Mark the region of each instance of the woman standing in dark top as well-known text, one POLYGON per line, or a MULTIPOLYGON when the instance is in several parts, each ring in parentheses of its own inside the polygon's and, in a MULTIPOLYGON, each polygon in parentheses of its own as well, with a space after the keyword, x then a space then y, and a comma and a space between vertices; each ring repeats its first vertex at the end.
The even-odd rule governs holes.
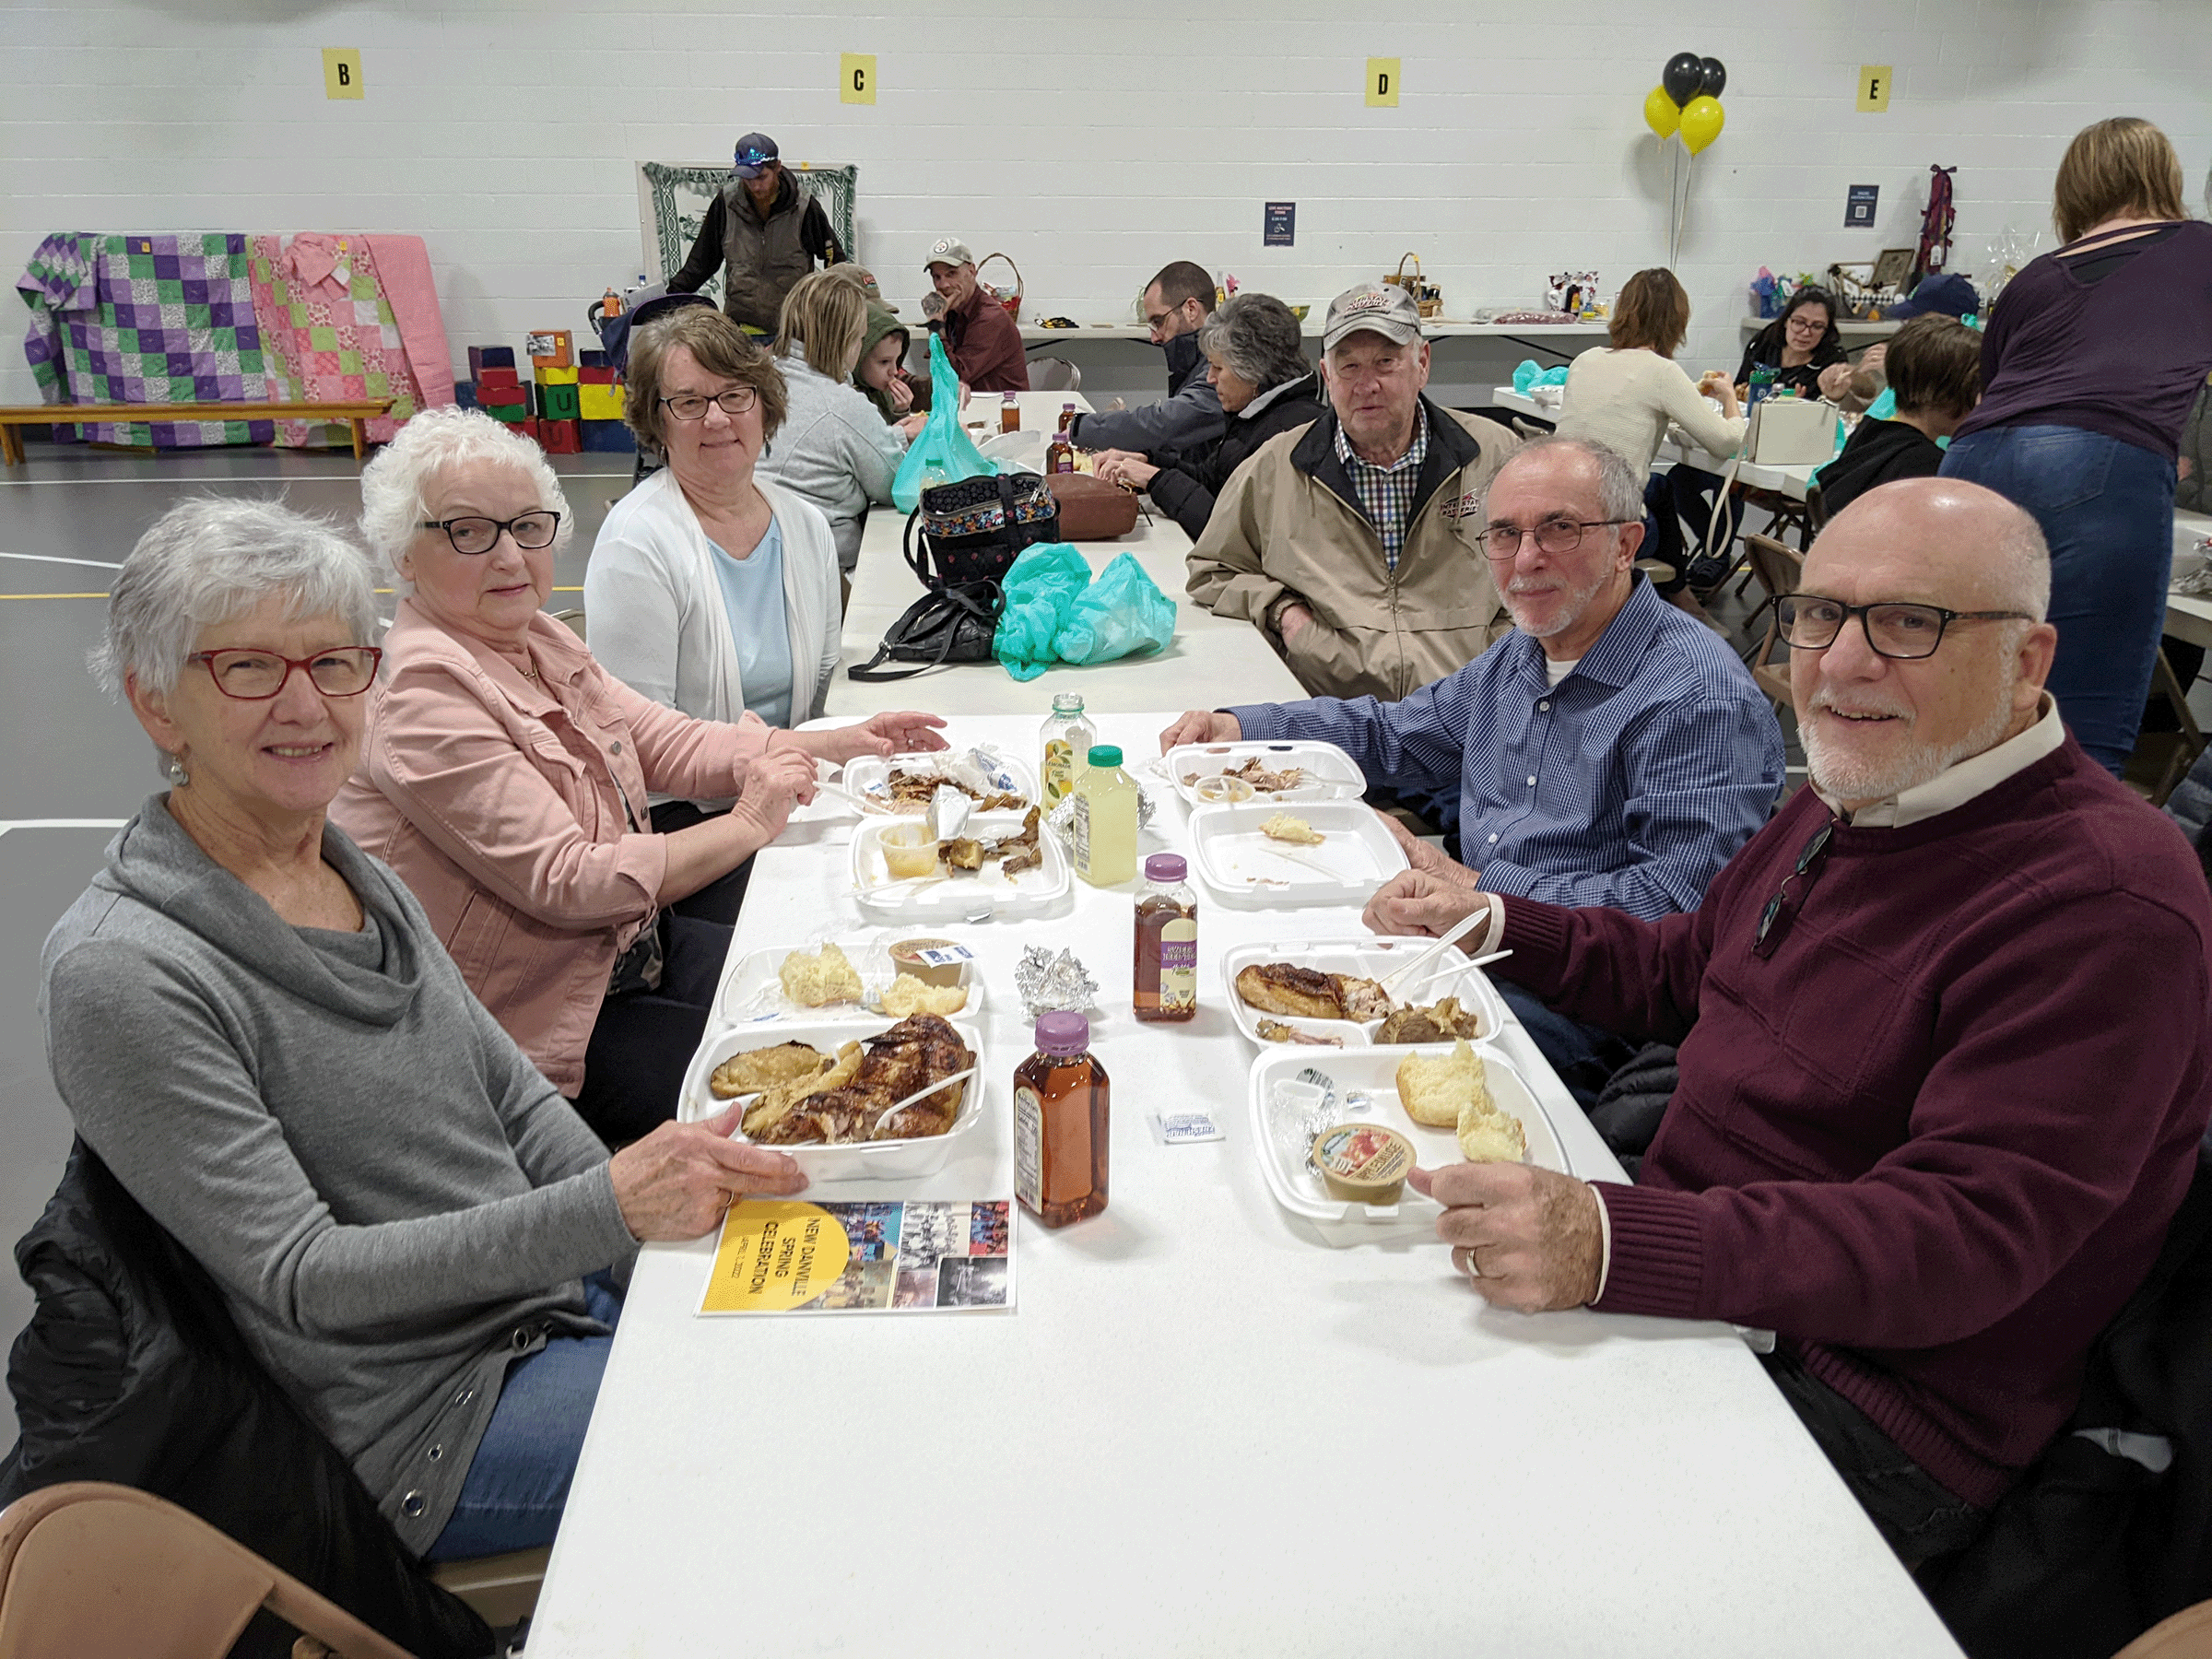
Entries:
MULTIPOLYGON (((1738 398, 1748 407, 1750 381, 1755 367, 1771 371, 1775 394, 1790 393, 1811 400, 1819 396, 1821 371, 1847 360, 1836 324, 1837 303, 1827 289, 1806 286, 1794 295, 1779 316, 1759 332, 1747 347, 1735 380, 1738 398)), ((1689 526, 1691 547, 1706 546, 1713 517, 1713 499, 1722 483, 1717 474, 1679 464, 1669 473, 1668 493, 1675 513, 1689 526)), ((1735 533, 1735 503, 1732 500, 1723 509, 1724 522, 1712 535, 1712 556, 1693 558, 1688 568, 1689 584, 1701 590, 1724 577, 1730 563, 1726 555, 1735 533)))
POLYGON ((2054 222, 2066 245, 2032 262, 2005 288, 1983 339, 1983 402, 1960 428, 1942 471, 1999 490, 2038 519, 2052 550, 2053 588, 2049 618, 2059 628, 2057 657, 2047 683, 2068 726, 2089 754, 2118 775, 2134 747, 2156 657, 2171 565, 2178 436, 2212 361, 2212 226, 2184 218, 2182 170, 2171 143, 2158 128, 2137 118, 2115 118, 2085 128, 2071 143, 2054 182, 2054 222))

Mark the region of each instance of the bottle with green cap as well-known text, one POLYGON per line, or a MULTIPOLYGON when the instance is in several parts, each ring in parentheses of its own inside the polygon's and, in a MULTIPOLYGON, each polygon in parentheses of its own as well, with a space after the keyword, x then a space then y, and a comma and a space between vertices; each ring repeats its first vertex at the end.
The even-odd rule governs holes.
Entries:
POLYGON ((1088 750, 1088 765, 1078 773, 1074 785, 1073 830, 1074 863, 1077 874, 1094 886, 1116 886, 1135 877, 1138 817, 1136 785, 1122 769, 1123 752, 1117 746, 1098 745, 1088 750))

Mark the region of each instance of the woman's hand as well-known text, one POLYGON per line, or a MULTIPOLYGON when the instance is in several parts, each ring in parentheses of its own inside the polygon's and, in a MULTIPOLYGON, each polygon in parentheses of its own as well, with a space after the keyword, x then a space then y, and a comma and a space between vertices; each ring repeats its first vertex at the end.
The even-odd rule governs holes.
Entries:
POLYGON ((800 1192, 808 1182, 796 1162, 786 1154, 730 1140, 741 1118, 742 1106, 734 1104, 721 1113, 697 1124, 666 1123, 613 1156, 609 1167, 618 1207, 630 1234, 641 1241, 683 1241, 699 1237, 718 1226, 733 1200, 754 1194, 782 1195, 800 1192))
POLYGON ((895 423, 904 435, 906 440, 910 443, 916 438, 926 424, 926 414, 916 413, 908 416, 895 423))
POLYGON ((818 788, 815 756, 800 748, 776 747, 751 759, 737 800, 730 814, 733 820, 751 827, 759 832, 761 845, 782 834, 794 804, 813 801, 818 788))
POLYGON ((931 752, 949 747, 938 733, 947 724, 941 716, 914 711, 884 712, 853 725, 782 734, 781 738, 819 759, 841 765, 863 755, 885 756, 903 752, 931 752))

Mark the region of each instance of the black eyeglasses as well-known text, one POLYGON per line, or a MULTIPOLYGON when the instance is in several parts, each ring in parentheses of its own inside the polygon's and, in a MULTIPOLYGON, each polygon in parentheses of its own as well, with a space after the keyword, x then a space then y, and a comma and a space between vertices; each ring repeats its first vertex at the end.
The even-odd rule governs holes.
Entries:
POLYGON ((230 648, 194 653, 184 660, 189 665, 206 665, 218 691, 239 700, 267 700, 278 695, 295 670, 305 671, 317 690, 330 696, 347 697, 362 694, 373 681, 382 653, 378 647, 356 646, 327 650, 306 658, 291 659, 274 652, 252 648, 230 648))
POLYGON ((557 512, 541 509, 504 522, 473 514, 441 521, 422 521, 419 527, 443 530, 456 552, 473 556, 490 552, 502 531, 508 534, 521 549, 535 550, 552 545, 562 515, 557 512))
POLYGON ((1775 931, 1777 923, 1783 920, 1786 910, 1792 918, 1802 906, 1817 872, 1813 867, 1823 857, 1837 822, 1832 817, 1803 847, 1790 874, 1784 877, 1780 889, 1763 909, 1755 934, 1753 953, 1764 960, 1780 944, 1782 934, 1775 931), (1795 908, 1790 906, 1790 884, 1802 877, 1805 884, 1797 892, 1795 908))
POLYGON ((697 421, 704 418, 710 403, 719 406, 724 414, 735 417, 749 412, 758 404, 759 394, 757 388, 748 385, 731 388, 711 398, 703 394, 687 393, 661 398, 660 402, 675 418, 686 421, 697 421))
POLYGON ((1964 620, 2002 619, 2034 620, 2029 614, 2013 610, 1959 611, 1918 603, 1880 602, 1856 606, 1809 594, 1786 594, 1775 600, 1781 637, 1792 647, 1817 650, 1830 646, 1852 616, 1858 617, 1871 650, 1894 660, 1919 660, 1936 653, 1949 623, 1964 620))
POLYGON ((1495 561, 1515 558, 1524 539, 1533 536, 1539 551, 1558 556, 1578 548, 1589 529, 1642 522, 1639 520, 1575 521, 1569 519, 1550 519, 1526 531, 1513 525, 1493 524, 1476 538, 1483 544, 1488 557, 1495 561))

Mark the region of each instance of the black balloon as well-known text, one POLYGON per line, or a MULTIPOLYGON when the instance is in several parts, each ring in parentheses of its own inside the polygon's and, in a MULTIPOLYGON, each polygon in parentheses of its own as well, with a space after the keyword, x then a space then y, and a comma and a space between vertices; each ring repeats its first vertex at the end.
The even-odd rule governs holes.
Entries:
POLYGON ((1677 53, 1666 62, 1662 73, 1662 84, 1669 96, 1678 105, 1686 104, 1700 93, 1704 75, 1703 61, 1695 53, 1685 52, 1677 53))
POLYGON ((1701 77, 1699 91, 1704 96, 1719 98, 1724 89, 1727 77, 1725 67, 1718 58, 1707 57, 1700 60, 1701 77))

